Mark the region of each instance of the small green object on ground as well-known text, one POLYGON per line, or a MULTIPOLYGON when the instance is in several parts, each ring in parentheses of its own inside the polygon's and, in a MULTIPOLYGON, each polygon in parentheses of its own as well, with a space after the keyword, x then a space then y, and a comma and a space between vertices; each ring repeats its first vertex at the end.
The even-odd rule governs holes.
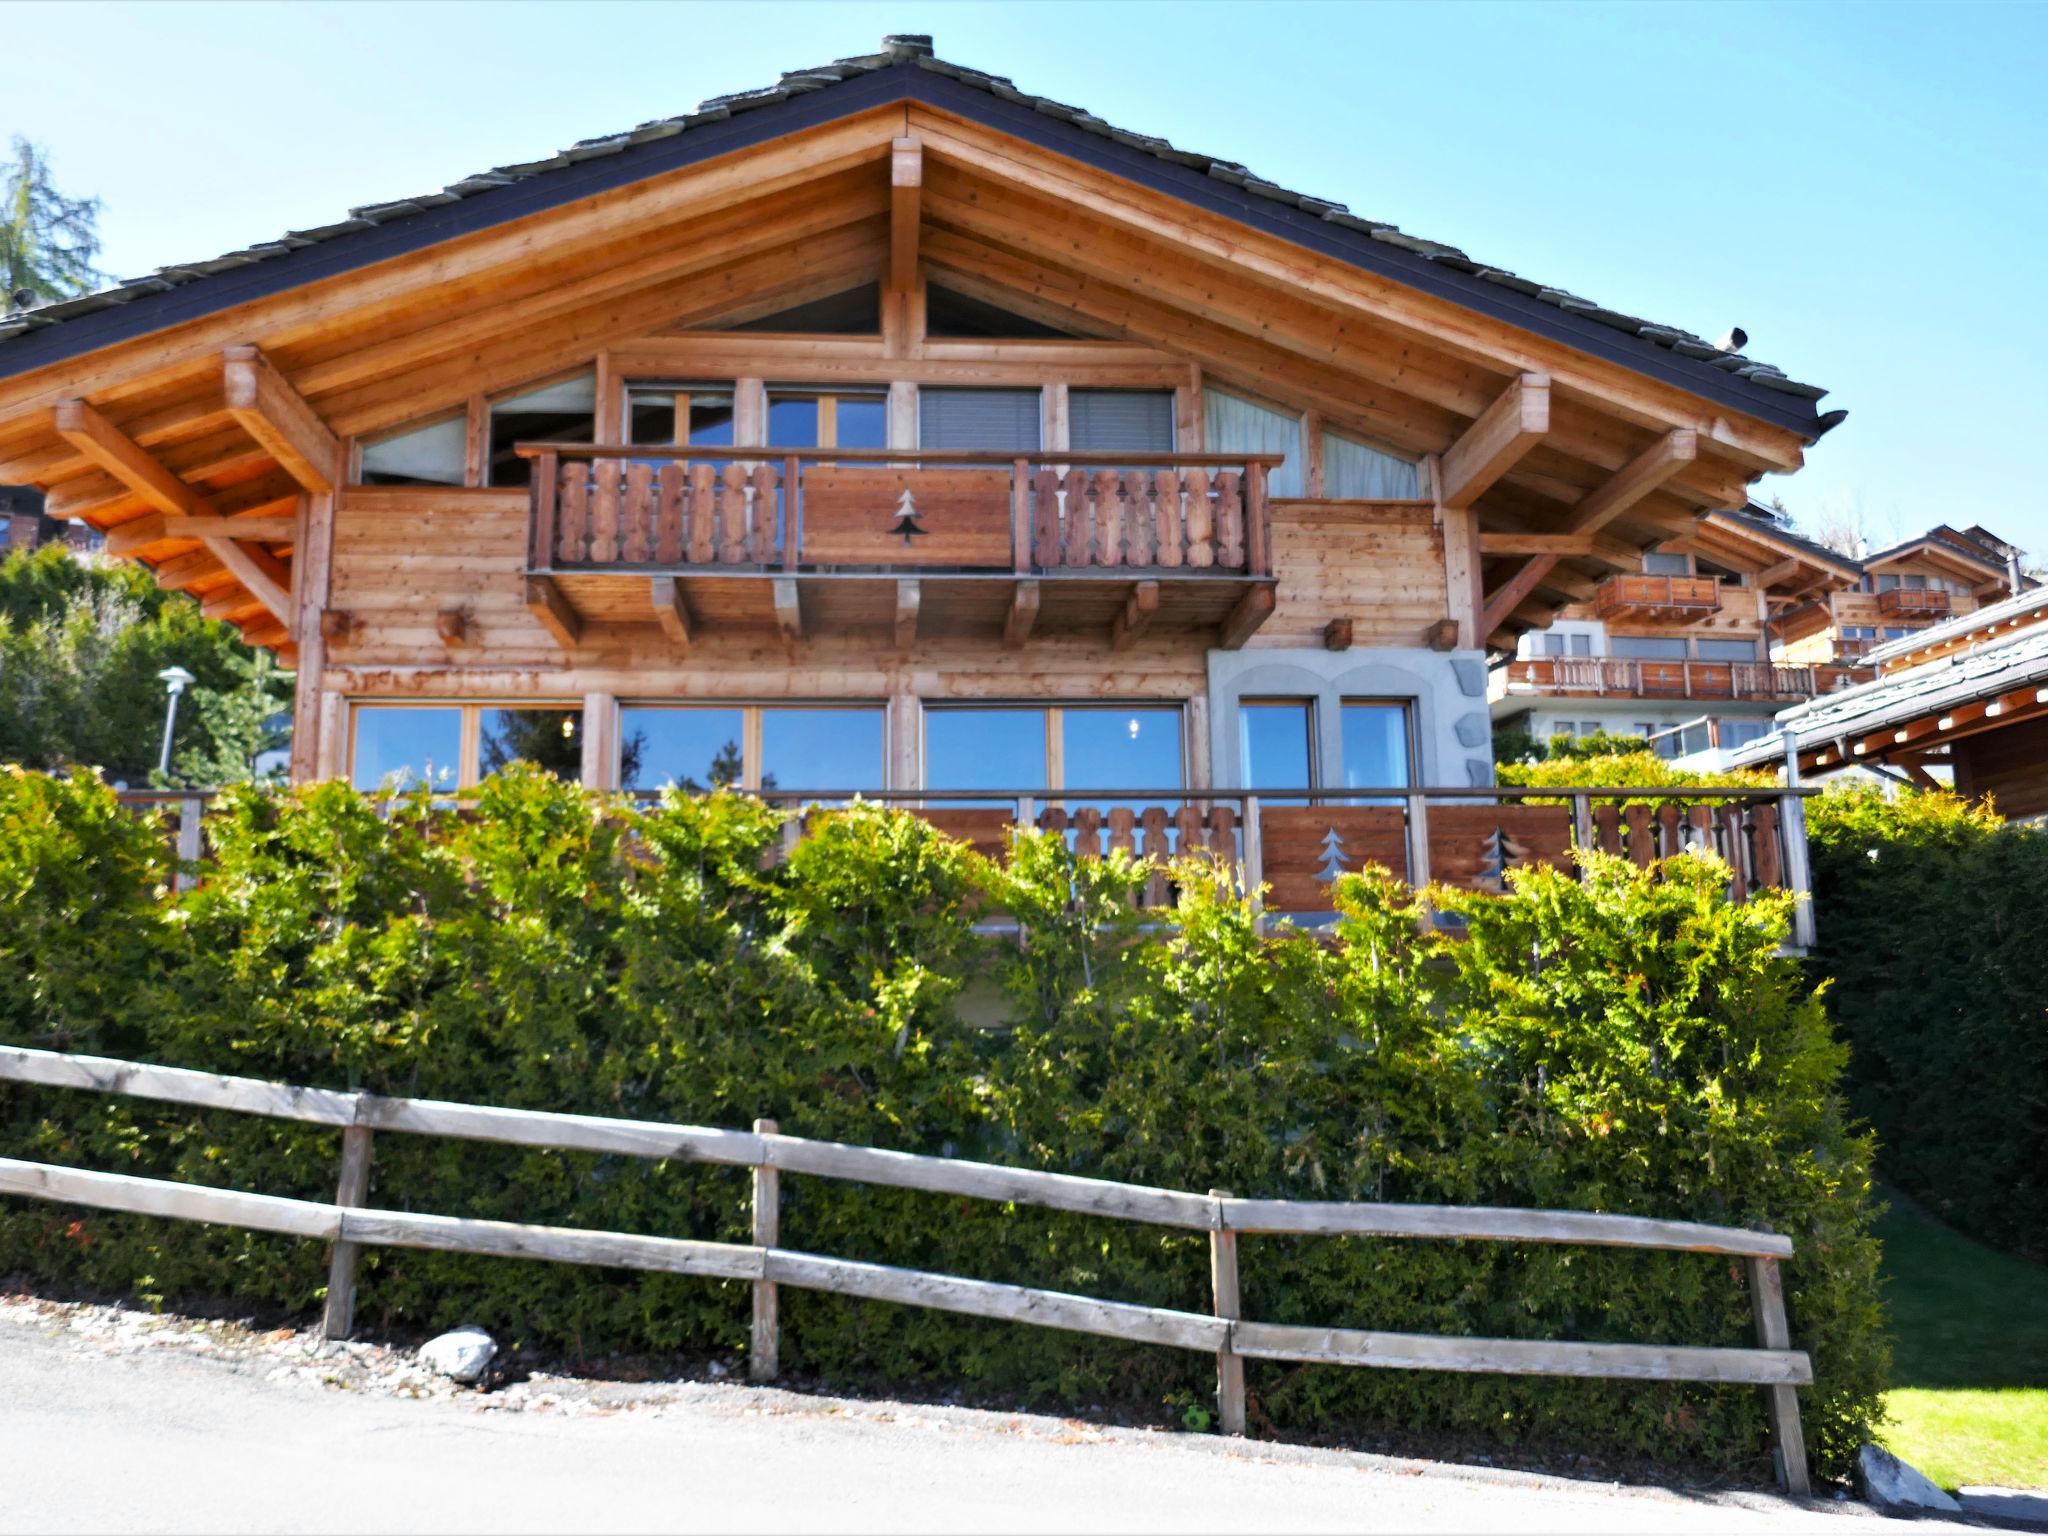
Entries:
POLYGON ((1902 1195, 1887 1190, 1892 1207, 1878 1225, 1895 1336, 1894 1387, 1884 1399, 1892 1420, 1882 1436, 1887 1447, 1946 1489, 1986 1484, 2012 1488, 2048 1488, 2048 1268, 1998 1252, 1944 1227, 1902 1195))

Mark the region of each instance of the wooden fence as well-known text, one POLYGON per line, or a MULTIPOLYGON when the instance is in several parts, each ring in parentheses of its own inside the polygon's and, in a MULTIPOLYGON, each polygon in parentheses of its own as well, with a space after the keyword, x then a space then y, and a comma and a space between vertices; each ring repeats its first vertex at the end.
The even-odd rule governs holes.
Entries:
POLYGON ((1808 1355, 1791 1347, 1779 1265, 1794 1248, 1782 1235, 1691 1222, 1583 1212, 1235 1198, 1225 1191, 1187 1192, 785 1136, 763 1119, 749 1132, 324 1090, 90 1056, 0 1046, 0 1080, 134 1096, 335 1127, 344 1133, 336 1200, 321 1203, 0 1158, 0 1193, 324 1240, 333 1244, 324 1328, 331 1339, 351 1331, 357 1256, 364 1245, 413 1247, 748 1280, 754 1288, 750 1373, 758 1381, 778 1374, 778 1287, 784 1285, 1211 1353, 1217 1358, 1219 1419, 1227 1434, 1245 1431, 1244 1358, 1388 1368, 1753 1384, 1762 1388, 1782 1485, 1800 1497, 1810 1491, 1795 1389, 1813 1380, 1808 1355), (1576 1244, 1726 1255, 1745 1260, 1759 1348, 1468 1338, 1264 1323, 1241 1317, 1239 1238, 1257 1233, 1576 1244), (808 1254, 779 1247, 779 1178, 788 1173, 1029 1205, 1210 1234, 1213 1308, 1208 1315, 808 1254), (749 1245, 518 1224, 365 1207, 374 1132, 407 1132, 524 1146, 751 1167, 753 1242, 749 1245))

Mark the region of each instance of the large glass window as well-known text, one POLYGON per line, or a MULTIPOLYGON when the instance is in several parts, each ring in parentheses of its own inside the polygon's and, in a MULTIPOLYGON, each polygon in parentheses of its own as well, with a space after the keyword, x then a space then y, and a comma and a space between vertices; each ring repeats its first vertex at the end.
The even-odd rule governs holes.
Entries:
POLYGON ((771 386, 768 392, 768 438, 770 446, 785 448, 835 447, 860 448, 887 448, 886 397, 881 391, 825 391, 794 387, 771 386))
POLYGON ((1268 494, 1275 498, 1299 498, 1305 493, 1302 469, 1301 419, 1296 415, 1278 412, 1226 392, 1210 389, 1204 393, 1205 438, 1208 450, 1215 453, 1273 453, 1285 455, 1285 462, 1269 471, 1268 494))
POLYGON ((924 718, 925 787, 952 790, 1044 790, 1052 783, 1048 748, 1050 712, 1043 708, 928 707, 924 718))
POLYGON ((1242 787, 1253 790, 1306 788, 1314 784, 1314 707, 1312 699, 1245 701, 1239 708, 1241 753, 1240 780, 1242 787))
POLYGON ((734 440, 734 399, 729 385, 634 385, 627 394, 628 441, 636 445, 731 447, 734 440))
POLYGON ((529 762, 566 780, 580 781, 582 768, 581 710, 555 706, 510 708, 488 707, 479 712, 479 776, 488 776, 516 761, 529 762))
POLYGON ((556 441, 587 443, 595 440, 595 373, 586 372, 494 401, 488 406, 488 456, 486 483, 498 487, 530 484, 531 464, 513 451, 517 443, 527 441, 556 441))
POLYGON ((938 790, 1166 790, 1183 786, 1182 711, 1175 705, 930 706, 925 714, 925 785, 938 790))
POLYGON ((1061 786, 1070 789, 1128 789, 1179 788, 1182 782, 1181 710, 1171 707, 1068 708, 1063 710, 1061 786))
POLYGON ((1408 706, 1398 701, 1345 700, 1340 707, 1340 735, 1345 789, 1406 788, 1411 784, 1412 760, 1408 706))
POLYGON ((406 427, 363 443, 359 455, 359 482, 366 485, 426 486, 465 484, 467 468, 467 413, 460 413, 431 423, 406 427))
POLYGON ((1685 576, 1692 574, 1691 558, 1687 554, 1677 553, 1651 552, 1643 556, 1643 570, 1649 574, 1685 576))
POLYGON ((621 710, 621 784, 627 789, 659 789, 674 785, 693 791, 728 786, 773 791, 872 791, 884 787, 884 712, 876 706, 691 705, 630 705, 621 710))
POLYGON ((926 449, 1037 453, 1041 445, 1041 392, 1036 389, 924 388, 919 390, 920 446, 926 449))
POLYGON ((1422 496, 1420 465, 1339 433, 1325 430, 1322 437, 1323 473, 1323 496, 1333 499, 1418 499, 1422 496))
POLYGON ((1731 751, 1763 738, 1773 732, 1773 722, 1767 719, 1723 717, 1719 722, 1719 745, 1721 749, 1731 751))
POLYGON ((457 706, 433 707, 358 705, 351 712, 353 724, 351 782, 359 791, 400 790, 424 784, 436 788, 456 789, 464 780, 462 769, 463 710, 457 706))

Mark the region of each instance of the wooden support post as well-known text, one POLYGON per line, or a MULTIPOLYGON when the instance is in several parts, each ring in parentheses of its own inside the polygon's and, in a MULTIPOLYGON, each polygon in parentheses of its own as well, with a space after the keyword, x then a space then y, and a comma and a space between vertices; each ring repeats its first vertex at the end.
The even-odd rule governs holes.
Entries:
MULTIPOLYGON (((336 1239, 331 1254, 322 1336, 329 1341, 347 1338, 351 1332, 356 1290, 356 1267, 361 1245, 345 1239, 336 1239)), ((373 1132, 366 1126, 351 1125, 343 1128, 341 1168, 334 1202, 343 1208, 362 1207, 367 1197, 373 1132)))
POLYGON ((1019 649, 1028 641, 1035 625, 1040 605, 1040 583, 1037 578, 1016 581, 1012 589, 1011 604, 1005 621, 1004 642, 1007 649, 1019 649))
POLYGON ((896 597, 894 627, 895 645, 900 650, 908 650, 915 645, 921 602, 921 583, 915 579, 899 579, 896 585, 896 597))
POLYGON ((1571 798, 1575 842, 1580 848, 1590 850, 1596 846, 1592 821, 1590 798, 1583 793, 1575 793, 1571 798))
POLYGON ((198 796, 183 798, 179 803, 179 820, 177 844, 177 856, 180 866, 175 879, 176 889, 181 891, 191 888, 196 882, 196 875, 188 866, 196 865, 203 853, 202 831, 204 802, 198 796))
POLYGON ((1530 373, 1519 375, 1442 456, 1438 466, 1440 504, 1448 510, 1471 509, 1480 497, 1539 442, 1550 430, 1551 379, 1546 374, 1530 373))
MULTIPOLYGON (((1219 1209, 1218 1223, 1210 1232, 1212 1284, 1215 1316, 1235 1322, 1241 1315, 1237 1234, 1223 1227, 1219 1209)), ((1246 1397, 1243 1360, 1233 1349, 1228 1330, 1217 1353, 1219 1427, 1225 1435, 1242 1436, 1246 1431, 1246 1397)), ((1210 1190, 1211 1197, 1219 1201, 1229 1197, 1229 1191, 1210 1190)))
MULTIPOLYGON (((779 1374, 779 1353, 778 1290, 775 1282, 764 1278, 753 1282, 753 1307, 749 1367, 750 1379, 759 1382, 772 1380, 779 1374)), ((753 1243, 761 1249, 773 1249, 779 1244, 779 1173, 765 1161, 754 1167, 752 1182, 753 1243)), ((777 1121, 763 1118, 753 1121, 754 1133, 763 1136, 776 1134, 777 1121)))
POLYGON ((1160 600, 1160 584, 1156 581, 1138 581, 1126 599, 1125 605, 1113 623, 1111 633, 1111 645, 1114 650, 1128 649, 1145 633, 1158 609, 1160 600))
POLYGON ((1554 555, 1538 555, 1530 558, 1500 589, 1486 598, 1476 632, 1476 643, 1484 647, 1491 636, 1550 573, 1560 558, 1554 555))
MULTIPOLYGON (((1795 1387, 1788 1385, 1770 1385, 1762 1388, 1769 1420, 1778 1479, 1789 1495, 1802 1498, 1810 1497, 1811 1489, 1795 1387)), ((1775 1257, 1751 1257, 1746 1260, 1759 1346, 1771 1350, 1790 1350, 1791 1344, 1780 1270, 1775 1257)))
POLYGON ((1265 921, 1260 889, 1263 884, 1263 851, 1260 798, 1254 793, 1242 797, 1239 833, 1242 888, 1247 898, 1253 902, 1257 913, 1256 926, 1259 931, 1264 931, 1265 921))
MULTIPOLYGON (((1792 917, 1792 936, 1794 947, 1809 951, 1816 942, 1816 925, 1813 911, 1808 838, 1803 796, 1789 793, 1781 798, 1777 833, 1781 840, 1781 867, 1786 886, 1797 898, 1792 917)), ((1795 790, 1800 787, 1799 748, 1795 735, 1784 733, 1786 788, 1795 790)))

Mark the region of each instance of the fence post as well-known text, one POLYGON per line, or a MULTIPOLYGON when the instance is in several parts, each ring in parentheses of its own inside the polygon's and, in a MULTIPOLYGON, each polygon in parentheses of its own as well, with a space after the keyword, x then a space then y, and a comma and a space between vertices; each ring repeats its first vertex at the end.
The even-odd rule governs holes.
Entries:
MULTIPOLYGON (((1795 1387, 1788 1385, 1770 1385, 1763 1388, 1779 1480, 1789 1495, 1809 1498, 1811 1491, 1795 1387)), ((1747 1261, 1752 1303, 1759 1344, 1768 1350, 1787 1350, 1791 1345, 1779 1263, 1772 1257, 1751 1257, 1747 1261)))
MULTIPOLYGON (((779 1372, 778 1288, 775 1282, 765 1278, 753 1281, 753 1310, 749 1365, 750 1378, 756 1382, 773 1380, 779 1372)), ((775 1248, 779 1241, 779 1173, 768 1162, 764 1147, 763 1161, 754 1167, 752 1181, 753 1242, 763 1250, 775 1248)), ((777 1132, 777 1122, 772 1119, 756 1119, 752 1125, 756 1135, 769 1136, 777 1132)))
POLYGON ((1580 848, 1591 851, 1596 846, 1591 812, 1590 797, 1582 793, 1574 793, 1571 798, 1574 832, 1574 839, 1580 848))
MULTIPOLYGON (((1790 792, 1781 798, 1778 832, 1782 849, 1781 868, 1787 887, 1797 898, 1793 913, 1793 944, 1800 949, 1811 949, 1816 942, 1816 921, 1812 906, 1808 837, 1803 796, 1790 792)), ((1790 732, 1780 732, 1780 741, 1784 751, 1786 789, 1796 791, 1801 786, 1797 737, 1790 732)))
MULTIPOLYGON (((1217 1201, 1216 1222, 1210 1231, 1213 1308, 1215 1316, 1233 1322, 1241 1316, 1237 1235, 1225 1226, 1221 1201, 1230 1197, 1228 1191, 1211 1189, 1210 1196, 1217 1201)), ((1225 1435, 1244 1435, 1246 1426, 1246 1401, 1243 1360, 1233 1348, 1229 1329, 1217 1354, 1219 1425, 1225 1435)))
POLYGON ((179 802, 179 820, 177 844, 177 856, 180 866, 175 877, 175 889, 181 891, 191 888, 197 877, 186 865, 196 865, 203 853, 202 831, 204 801, 197 797, 186 797, 179 802))
MULTIPOLYGON (((331 1252, 323 1330, 324 1339, 331 1341, 347 1338, 352 1329, 359 1244, 338 1235, 331 1252)), ((334 1203, 345 1208, 362 1206, 367 1196, 373 1134, 367 1126, 351 1125, 343 1128, 341 1168, 334 1203)))
POLYGON ((1263 883, 1263 851, 1260 796, 1246 793, 1240 800, 1241 820, 1239 831, 1242 888, 1246 897, 1253 902, 1255 932, 1265 932, 1266 924, 1263 900, 1259 890, 1263 883))

